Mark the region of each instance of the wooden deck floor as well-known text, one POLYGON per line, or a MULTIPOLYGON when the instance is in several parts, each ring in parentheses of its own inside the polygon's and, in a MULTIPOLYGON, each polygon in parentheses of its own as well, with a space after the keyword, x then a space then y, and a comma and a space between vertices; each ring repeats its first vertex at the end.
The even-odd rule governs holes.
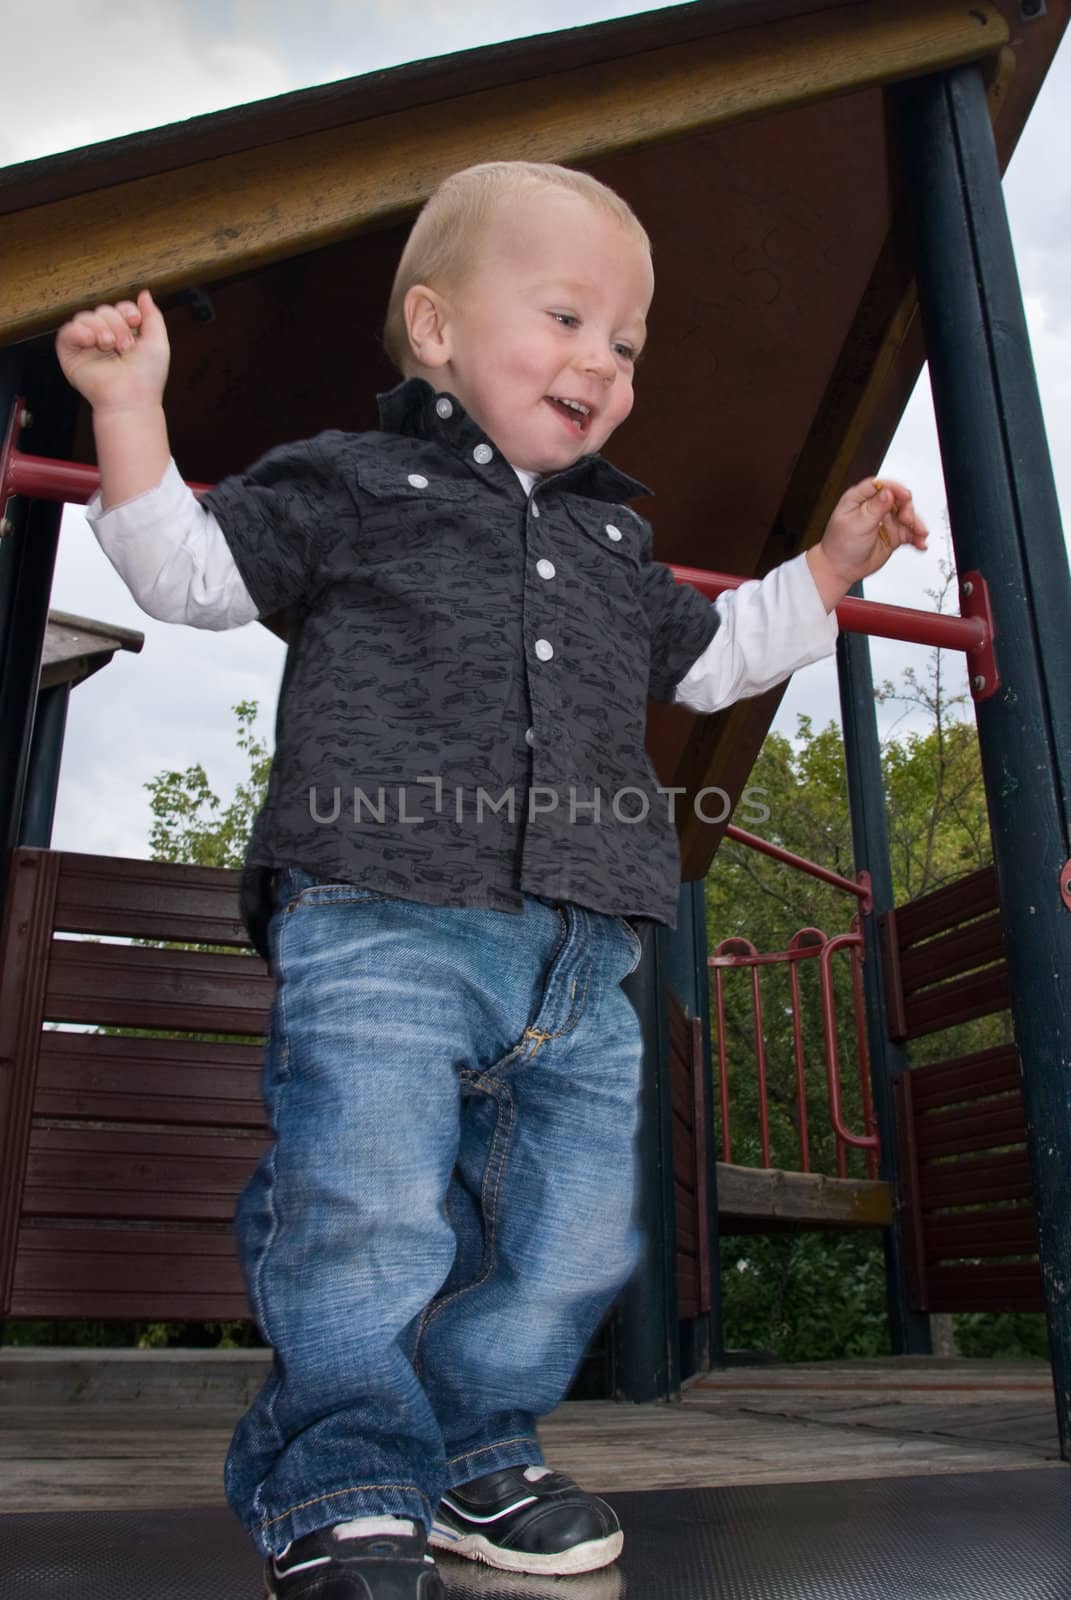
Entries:
MULTIPOLYGON (((709 1374, 690 1384, 680 1403, 639 1406, 600 1402, 568 1403, 546 1422, 543 1433, 547 1457, 592 1489, 604 1490, 875 1477, 1060 1466, 1049 1368, 1042 1364, 920 1360, 739 1368, 709 1374)), ((260 1370, 243 1353, 206 1378, 206 1358, 152 1361, 187 1353, 114 1353, 96 1366, 83 1355, 64 1368, 57 1354, 48 1372, 25 1351, 0 1351, 0 1508, 6 1512, 60 1509, 178 1507, 222 1503, 221 1469, 230 1431, 260 1370)))

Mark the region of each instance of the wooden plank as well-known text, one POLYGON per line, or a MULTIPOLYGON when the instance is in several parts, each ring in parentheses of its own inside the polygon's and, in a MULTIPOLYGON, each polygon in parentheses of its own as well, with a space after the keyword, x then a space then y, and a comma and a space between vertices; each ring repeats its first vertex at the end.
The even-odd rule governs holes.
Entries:
POLYGON ((916 0, 875 0, 868 4, 696 40, 388 114, 76 196, 11 215, 0 273, 1 337, 20 339, 53 327, 77 308, 151 282, 157 291, 210 282, 262 263, 306 252, 413 211, 445 175, 495 153, 496 157, 581 163, 718 125, 990 56, 1010 35, 998 8, 916 0))
POLYGON ((264 1036, 273 987, 261 963, 253 963, 241 955, 57 940, 52 945, 44 1007, 47 1020, 189 1032, 264 1036))
POLYGON ((1040 1268, 1037 1263, 1008 1262, 992 1268, 944 1266, 930 1269, 930 1309, 937 1311, 1004 1311, 1017 1310, 1044 1311, 1044 1300, 1040 1268))
POLYGON ((11 1315, 15 1317, 81 1318, 135 1320, 248 1320, 249 1314, 230 1228, 163 1231, 132 1228, 65 1228, 25 1224, 20 1233, 11 1315))
POLYGON ((1037 1253, 1037 1225, 1033 1206, 986 1206, 985 1210, 941 1214, 928 1219, 924 1235, 930 1255, 948 1257, 957 1254, 981 1254, 980 1245, 989 1242, 1008 1256, 1032 1256, 1037 1253))
POLYGON ((746 1168, 719 1162, 716 1170, 719 1213, 723 1218, 786 1219, 803 1225, 877 1227, 888 1225, 892 1219, 892 1201, 889 1185, 882 1181, 832 1178, 821 1175, 784 1172, 779 1170, 746 1168))
POLYGON ((1001 918, 997 911, 961 927, 957 927, 922 944, 901 952, 900 967, 904 989, 908 994, 982 966, 1003 962, 1004 950, 1001 918))
MULTIPOLYGON (((62 852, 53 926, 59 931, 248 948, 248 939, 240 919, 238 898, 239 872, 235 870, 62 852)), ((263 970, 261 959, 250 952, 250 958, 263 970)))
POLYGON ((990 864, 897 908, 897 930, 901 951, 971 919, 999 909, 995 868, 990 864))
POLYGON ((920 1154, 923 1160, 931 1160, 943 1156, 1026 1143, 1026 1127, 1021 1096, 1017 1090, 1012 1093, 983 1101, 975 1107, 959 1106, 919 1116, 916 1122, 916 1132, 920 1154))
POLYGON ((922 1166, 920 1170, 920 1185, 923 1205, 926 1211, 968 1205, 980 1205, 990 1202, 1032 1199, 1032 1178, 1026 1151, 1014 1151, 948 1161, 922 1166))
POLYGON ((206 1124, 219 1128, 263 1130, 266 1123, 259 1089, 263 1052, 261 1045, 181 1038, 159 1038, 50 1030, 42 1033, 34 1111, 35 1118, 119 1123, 206 1124))
POLYGON ((66 1127, 33 1130, 22 1203, 22 1217, 193 1220, 231 1221, 236 1200, 268 1141, 262 1137, 233 1138, 210 1131, 173 1133, 66 1127))
POLYGON ((1011 1043, 911 1069, 913 1096, 917 1112, 924 1112, 946 1104, 961 1103, 1019 1088, 1021 1082, 1017 1047, 1011 1043))
POLYGON ((906 997, 907 1037, 912 1039, 1006 1009, 1011 1005, 1006 965, 995 966, 906 997))

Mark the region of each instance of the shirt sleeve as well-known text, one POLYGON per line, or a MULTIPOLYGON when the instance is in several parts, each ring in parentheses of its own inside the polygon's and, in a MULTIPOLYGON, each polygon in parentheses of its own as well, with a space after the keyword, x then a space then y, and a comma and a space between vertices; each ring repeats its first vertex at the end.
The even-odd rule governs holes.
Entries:
POLYGON ((345 437, 337 433, 324 433, 311 440, 284 445, 269 452, 244 473, 225 478, 204 496, 201 504, 216 517, 237 568, 260 616, 309 602, 319 587, 323 556, 345 520, 357 516, 353 502, 341 492, 337 443, 345 437))
POLYGON ((751 580, 717 598, 712 609, 718 613, 719 625, 712 639, 675 686, 674 701, 707 714, 722 709, 738 699, 761 694, 799 669, 832 653, 839 631, 835 612, 826 613, 804 553, 780 565, 760 580, 751 580))
POLYGON ((100 545, 141 608, 155 619, 219 631, 242 625, 256 618, 257 608, 243 582, 218 522, 197 500, 180 475, 172 459, 158 485, 143 494, 103 511, 99 491, 86 507, 86 516, 100 545))
POLYGON ((641 593, 650 629, 650 661, 648 695, 655 700, 671 701, 678 682, 711 641, 719 625, 719 618, 713 606, 691 586, 678 583, 668 565, 650 559, 651 532, 648 524, 643 523, 640 577, 641 593))

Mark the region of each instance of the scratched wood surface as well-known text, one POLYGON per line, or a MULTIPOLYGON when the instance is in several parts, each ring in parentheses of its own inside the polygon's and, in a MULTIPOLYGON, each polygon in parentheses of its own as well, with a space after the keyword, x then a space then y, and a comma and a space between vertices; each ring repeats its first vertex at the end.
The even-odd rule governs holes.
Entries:
MULTIPOLYGON (((689 1386, 679 1404, 625 1405, 599 1402, 567 1403, 543 1426, 547 1457, 589 1487, 603 1491, 947 1473, 1060 1465, 1048 1367, 1041 1364, 923 1360, 743 1368, 708 1375, 689 1386)), ((221 1471, 230 1431, 242 1406, 214 1391, 181 1405, 172 1392, 143 1385, 140 1403, 42 1401, 41 1391, 14 1381, 0 1389, 0 1509, 4 1511, 171 1507, 222 1504, 221 1471)))

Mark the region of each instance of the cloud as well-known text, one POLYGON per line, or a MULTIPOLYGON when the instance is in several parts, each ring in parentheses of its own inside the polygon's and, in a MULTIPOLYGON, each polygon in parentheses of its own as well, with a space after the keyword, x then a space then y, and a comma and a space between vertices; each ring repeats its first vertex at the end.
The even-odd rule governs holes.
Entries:
POLYGON ((298 86, 285 53, 265 44, 254 29, 242 39, 221 37, 199 23, 195 7, 155 0, 135 0, 125 5, 109 0, 45 0, 8 9, 4 23, 4 50, 8 63, 27 63, 27 70, 6 73, 5 114, 0 130, 0 165, 8 165, 281 93, 298 86))

